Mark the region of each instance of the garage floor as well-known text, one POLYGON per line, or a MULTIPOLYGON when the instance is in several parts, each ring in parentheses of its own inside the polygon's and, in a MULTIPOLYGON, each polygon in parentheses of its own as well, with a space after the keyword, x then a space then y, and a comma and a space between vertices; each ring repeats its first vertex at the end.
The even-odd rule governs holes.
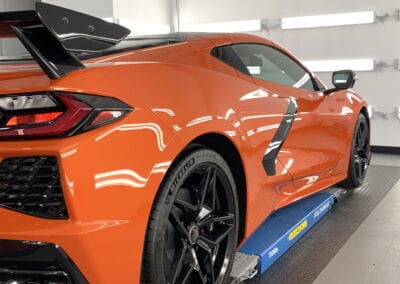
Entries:
POLYGON ((374 154, 372 160, 371 165, 364 185, 348 194, 340 200, 326 216, 284 255, 261 277, 245 282, 250 283, 316 283, 326 284, 333 283, 396 283, 400 283, 400 156, 374 154))

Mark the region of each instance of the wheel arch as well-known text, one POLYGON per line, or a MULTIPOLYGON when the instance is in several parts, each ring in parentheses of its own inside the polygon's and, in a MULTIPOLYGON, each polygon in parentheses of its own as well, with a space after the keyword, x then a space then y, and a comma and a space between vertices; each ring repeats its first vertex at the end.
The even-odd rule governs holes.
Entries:
POLYGON ((234 144, 230 139, 223 135, 216 133, 209 133, 200 136, 191 141, 189 145, 194 144, 202 145, 215 151, 223 157, 228 164, 232 172, 235 179, 238 200, 239 212, 239 224, 238 245, 243 239, 245 234, 247 202, 246 181, 244 168, 240 154, 238 150, 234 144))

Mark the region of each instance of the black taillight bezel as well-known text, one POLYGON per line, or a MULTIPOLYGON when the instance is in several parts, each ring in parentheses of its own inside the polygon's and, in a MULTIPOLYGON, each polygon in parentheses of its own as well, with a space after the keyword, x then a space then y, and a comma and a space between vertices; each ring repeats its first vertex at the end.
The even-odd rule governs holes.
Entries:
POLYGON ((104 126, 121 119, 130 113, 134 108, 125 103, 118 99, 110 97, 100 96, 94 95, 78 94, 74 93, 69 95, 87 104, 92 107, 92 110, 84 120, 78 125, 70 131, 61 136, 63 137, 67 137, 75 135, 94 129, 104 126), (116 119, 103 123, 95 125, 90 125, 102 111, 124 111, 124 114, 116 119))

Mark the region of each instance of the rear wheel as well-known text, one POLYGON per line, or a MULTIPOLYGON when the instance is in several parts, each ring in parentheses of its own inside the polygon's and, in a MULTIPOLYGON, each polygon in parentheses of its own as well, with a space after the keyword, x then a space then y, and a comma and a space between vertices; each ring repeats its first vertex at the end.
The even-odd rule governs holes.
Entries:
POLYGON ((360 113, 356 123, 353 135, 352 146, 350 156, 348 172, 348 177, 340 184, 344 187, 349 188, 353 188, 357 187, 361 185, 366 175, 369 163, 370 157, 369 132, 369 127, 368 122, 364 114, 360 113))
POLYGON ((181 156, 170 172, 167 179, 161 187, 154 202, 147 231, 142 268, 142 283, 223 283, 229 275, 237 245, 238 225, 238 205, 234 180, 231 172, 227 164, 220 155, 213 151, 205 148, 195 147, 181 156))

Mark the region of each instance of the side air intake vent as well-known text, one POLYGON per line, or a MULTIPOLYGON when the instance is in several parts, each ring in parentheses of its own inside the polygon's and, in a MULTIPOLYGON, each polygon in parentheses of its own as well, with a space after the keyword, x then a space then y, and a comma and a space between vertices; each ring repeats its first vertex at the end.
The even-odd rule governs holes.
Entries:
POLYGON ((38 217, 53 219, 67 219, 68 215, 63 195, 60 181, 57 161, 56 157, 41 156, 39 157, 30 157, 8 158, 4 159, 0 164, 0 207, 6 208, 38 217))

